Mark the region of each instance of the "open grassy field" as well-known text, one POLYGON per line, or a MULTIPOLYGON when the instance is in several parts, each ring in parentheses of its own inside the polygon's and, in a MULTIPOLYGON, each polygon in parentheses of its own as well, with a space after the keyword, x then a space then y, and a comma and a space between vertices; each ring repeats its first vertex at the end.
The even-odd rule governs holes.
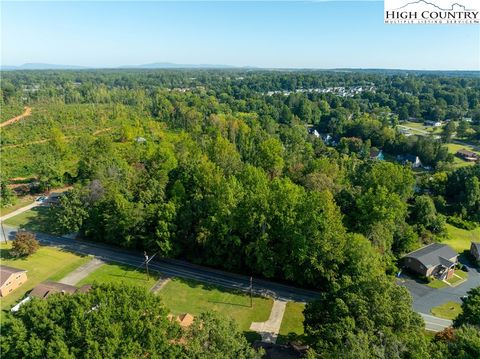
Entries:
POLYGON ((83 257, 72 253, 63 251, 50 247, 41 246, 36 253, 28 257, 19 259, 14 258, 10 256, 11 243, 6 244, 2 243, 0 247, 1 264, 10 266, 21 269, 28 270, 27 275, 28 279, 26 283, 6 297, 1 299, 2 318, 4 314, 3 310, 9 308, 23 297, 25 293, 41 282, 47 280, 59 280, 67 274, 82 265, 88 262, 90 258, 86 256, 83 257))
POLYGON ((76 286, 80 286, 86 284, 91 284, 95 282, 102 283, 108 283, 110 282, 141 286, 148 290, 151 289, 160 277, 158 273, 150 271, 150 275, 148 277, 145 271, 141 270, 136 270, 132 267, 119 264, 104 264, 79 282, 76 286))
POLYGON ((443 241, 442 243, 447 244, 453 248, 453 249, 459 253, 461 253, 466 250, 469 251, 472 241, 480 241, 480 226, 473 230, 466 230, 455 227, 447 223, 447 231, 449 238, 443 241))
POLYGON ((268 320, 273 302, 271 299, 260 297, 253 297, 253 306, 250 308, 250 298, 247 294, 233 291, 223 288, 194 281, 177 278, 174 278, 161 289, 158 294, 163 300, 166 306, 172 313, 176 315, 187 312, 194 315, 197 315, 205 311, 215 311, 224 316, 234 319, 242 331, 248 332, 252 322, 262 322, 268 320))
POLYGON ((40 232, 49 233, 48 216, 49 207, 35 207, 31 209, 4 221, 5 224, 17 227, 26 230, 36 231, 40 232))
POLYGON ((440 318, 453 320, 454 319, 460 314, 461 310, 461 305, 460 303, 452 302, 448 302, 433 308, 431 310, 432 315, 433 315, 440 318))
POLYGON ((304 329, 303 324, 304 318, 303 311, 305 308, 305 304, 301 303, 293 302, 287 302, 286 308, 280 329, 279 336, 276 343, 286 343, 293 340, 301 338, 304 333, 304 329))
POLYGON ((411 133, 416 134, 426 134, 423 132, 427 132, 431 134, 437 134, 441 133, 442 129, 442 127, 425 126, 423 123, 407 121, 400 123, 401 127, 402 126, 408 127, 414 129, 411 133))

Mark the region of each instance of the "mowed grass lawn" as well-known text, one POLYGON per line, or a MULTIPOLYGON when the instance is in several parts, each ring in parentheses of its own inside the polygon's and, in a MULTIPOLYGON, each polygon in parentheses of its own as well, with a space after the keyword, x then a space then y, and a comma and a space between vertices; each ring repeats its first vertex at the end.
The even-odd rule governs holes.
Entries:
POLYGON ((137 270, 133 267, 117 264, 104 264, 79 282, 76 286, 80 286, 86 284, 93 284, 94 282, 101 283, 120 283, 144 287, 145 289, 150 290, 160 277, 158 273, 150 271, 149 276, 144 271, 139 269, 137 270))
POLYGON ((190 280, 175 278, 167 283, 158 293, 169 310, 175 315, 183 313, 189 313, 193 315, 197 315, 206 311, 216 311, 221 315, 235 320, 242 331, 248 332, 252 322, 263 322, 268 320, 273 302, 271 299, 260 297, 253 297, 253 306, 250 308, 250 299, 249 295, 245 293, 232 291, 227 289, 190 280))
POLYGON ((449 301, 451 302, 448 302, 433 308, 431 310, 432 315, 433 315, 440 318, 448 319, 452 320, 456 318, 460 313, 462 311, 460 303, 453 302, 449 301))
POLYGON ((28 205, 34 202, 35 198, 34 196, 24 196, 22 197, 18 197, 15 204, 11 205, 12 206, 5 207, 0 209, 0 216, 3 216, 8 214, 18 209, 28 205))
POLYGON ((455 227, 449 224, 446 225, 446 226, 449 239, 444 240, 443 243, 447 244, 453 248, 453 249, 459 253, 461 253, 466 250, 469 251, 472 241, 480 241, 480 226, 473 230, 466 230, 455 227))
POLYGON ((276 343, 286 343, 293 340, 301 338, 304 333, 304 329, 303 325, 304 317, 303 311, 305 308, 305 303, 289 302, 288 301, 280 329, 278 338, 276 343))
POLYGON ((1 264, 21 269, 27 270, 27 282, 4 298, 1 299, 2 318, 4 314, 3 310, 8 309, 19 301, 24 296, 26 292, 32 289, 38 284, 46 280, 59 280, 78 267, 88 262, 91 258, 84 256, 83 257, 72 253, 59 250, 51 247, 41 246, 38 251, 29 257, 17 259, 11 257, 10 253, 11 247, 11 243, 6 244, 2 243, 0 247, 1 264))
MULTIPOLYGON (((464 149, 480 154, 480 152, 475 150, 470 146, 463 145, 454 143, 449 143, 446 145, 448 149, 448 152, 454 154, 459 150, 464 149)), ((472 165, 475 163, 471 162, 468 162, 456 156, 454 158, 454 162, 453 162, 455 167, 460 167, 472 165)))
POLYGON ((38 232, 49 233, 49 220, 48 222, 49 207, 35 207, 30 210, 26 211, 8 219, 4 221, 5 224, 17 227, 26 230, 36 231, 38 232))

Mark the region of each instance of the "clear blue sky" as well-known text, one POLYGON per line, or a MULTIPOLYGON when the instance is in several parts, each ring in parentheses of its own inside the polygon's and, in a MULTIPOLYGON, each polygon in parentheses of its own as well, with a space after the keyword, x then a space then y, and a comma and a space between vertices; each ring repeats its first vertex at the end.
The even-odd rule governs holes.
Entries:
POLYGON ((17 65, 29 62, 103 67, 161 62, 170 62, 186 64, 222 64, 240 66, 329 68, 347 67, 356 68, 379 68, 480 70, 480 26, 474 25, 383 25, 383 2, 372 1, 262 2, 162 2, 158 1, 142 2, 6 2, 2 1, 2 43, 1 62, 5 65, 17 65))

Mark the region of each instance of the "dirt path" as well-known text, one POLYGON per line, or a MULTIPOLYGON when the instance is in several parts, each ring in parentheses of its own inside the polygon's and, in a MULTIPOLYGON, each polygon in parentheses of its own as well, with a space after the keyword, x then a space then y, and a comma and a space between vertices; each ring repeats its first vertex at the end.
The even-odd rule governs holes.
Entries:
POLYGON ((95 136, 105 132, 111 131, 113 128, 114 127, 110 127, 102 129, 101 129, 94 132, 91 134, 95 136))
MULTIPOLYGON (((52 139, 43 139, 41 140, 37 140, 25 143, 19 144, 3 145, 2 148, 4 149, 9 148, 13 148, 26 146, 35 144, 39 144, 46 143, 52 141, 52 139)), ((109 127, 104 129, 98 130, 91 134, 94 136, 110 131, 114 128, 113 127, 109 127)), ((81 137, 79 136, 66 136, 63 138, 67 141, 71 139, 81 137)))
POLYGON ((22 120, 22 119, 31 115, 32 110, 31 108, 27 106, 22 114, 13 118, 10 119, 4 122, 0 123, 0 128, 3 127, 7 126, 18 121, 22 120))

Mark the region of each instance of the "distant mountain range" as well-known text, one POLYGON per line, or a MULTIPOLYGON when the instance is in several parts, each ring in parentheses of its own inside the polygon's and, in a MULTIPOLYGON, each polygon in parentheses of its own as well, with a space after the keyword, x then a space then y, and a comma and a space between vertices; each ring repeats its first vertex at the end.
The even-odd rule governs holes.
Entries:
POLYGON ((107 69, 166 69, 185 68, 200 69, 198 68, 220 69, 235 68, 234 66, 215 64, 180 64, 165 62, 160 62, 158 63, 154 63, 138 65, 130 65, 111 67, 86 66, 66 65, 39 63, 26 63, 18 66, 2 65, 0 66, 1 70, 71 70, 94 69, 104 68, 107 69))

